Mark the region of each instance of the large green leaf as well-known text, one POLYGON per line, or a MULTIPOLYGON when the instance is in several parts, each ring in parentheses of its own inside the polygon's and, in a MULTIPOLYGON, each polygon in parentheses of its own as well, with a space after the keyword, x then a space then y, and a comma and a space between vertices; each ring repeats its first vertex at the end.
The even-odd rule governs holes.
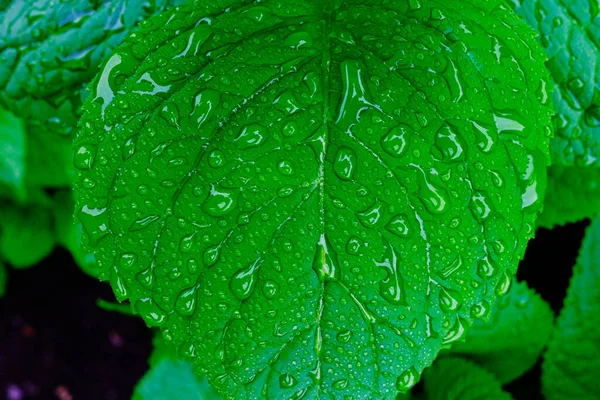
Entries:
POLYGON ((167 346, 162 339, 155 339, 154 343, 155 347, 150 359, 150 369, 140 381, 134 391, 133 400, 170 400, 174 399, 197 400, 220 400, 221 398, 208 384, 206 377, 200 378, 194 373, 190 363, 180 360, 177 356, 175 350, 167 346))
POLYGON ((478 320, 467 334, 465 342, 459 342, 453 345, 452 353, 465 356, 473 360, 495 375, 500 382, 507 383, 519 377, 535 364, 549 340, 553 326, 554 316, 548 304, 536 293, 527 287, 524 282, 514 283, 509 293, 498 301, 491 311, 491 317, 489 321, 478 320))
POLYGON ((600 371, 600 294, 600 217, 596 216, 587 230, 574 271, 563 308, 557 320, 557 325, 545 356, 542 379, 544 394, 548 400, 595 400, 600 398, 600 381, 597 376, 600 371))
POLYGON ((84 85, 96 74, 98 66, 123 38, 140 20, 164 10, 168 5, 180 3, 184 0, 159 0, 148 2, 133 0, 111 0, 105 1, 83 0, 72 0, 58 1, 52 0, 20 1, 14 0, 2 4, 0 14, 0 104, 24 120, 29 137, 28 170, 27 182, 35 185, 56 186, 68 185, 71 181, 69 172, 72 158, 70 151, 73 130, 79 117, 84 85))
POLYGON ((559 165, 572 166, 600 166, 600 93, 598 89, 600 85, 600 19, 598 15, 600 11, 598 0, 505 0, 515 7, 516 12, 540 33, 540 43, 544 46, 548 57, 547 65, 557 88, 552 95, 556 110, 554 121, 556 136, 551 143, 553 162, 559 165))
POLYGON ((425 386, 425 399, 430 400, 508 400, 513 399, 511 395, 503 391, 500 384, 491 373, 471 362, 464 359, 449 357, 451 358, 442 357, 432 367, 426 370, 424 378, 425 386))
POLYGON ((79 177, 76 187, 76 214, 83 226, 85 244, 97 257, 102 278, 110 281, 119 299, 128 298, 149 325, 159 326, 184 356, 205 372, 221 393, 230 398, 355 397, 390 398, 412 386, 441 349, 460 338, 475 318, 484 315, 498 294, 505 294, 531 234, 542 202, 551 105, 535 93, 547 86, 542 53, 529 28, 499 1, 464 1, 447 6, 432 0, 407 2, 271 0, 257 4, 235 0, 193 1, 147 21, 110 56, 93 82, 75 147, 79 177))
POLYGON ((24 199, 26 194, 25 186, 26 142, 26 137, 22 121, 13 114, 4 109, 0 108, 0 186, 7 186, 16 199, 24 199))

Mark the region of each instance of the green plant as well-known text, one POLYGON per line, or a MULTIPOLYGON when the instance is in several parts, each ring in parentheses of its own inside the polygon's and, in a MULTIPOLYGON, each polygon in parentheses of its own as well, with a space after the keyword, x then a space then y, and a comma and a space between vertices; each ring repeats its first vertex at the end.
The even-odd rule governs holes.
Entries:
MULTIPOLYGON (((434 0, 383 2, 368 0, 164 1, 148 6, 137 1, 47 3, 42 18, 35 7, 16 2, 2 2, 0 89, 0 141, 7 156, 0 160, 0 194, 6 198, 1 213, 0 257, 15 267, 33 265, 58 243, 68 248, 86 272, 110 283, 119 301, 131 301, 131 309, 159 332, 150 370, 135 390, 134 399, 183 398, 406 398, 423 373, 425 399, 511 398, 501 387, 531 369, 549 344, 544 363, 544 388, 549 399, 598 398, 600 392, 591 375, 565 360, 582 358, 600 340, 590 305, 596 300, 594 251, 597 222, 590 227, 563 312, 556 323, 550 307, 524 282, 516 282, 515 272, 537 224, 548 227, 593 216, 600 208, 596 200, 598 96, 597 89, 597 7, 582 7, 581 2, 469 0, 448 4, 434 0), (72 225, 71 181, 75 189, 75 221, 72 225), (539 45, 534 32, 519 16, 541 33, 539 45), (37 252, 22 250, 33 241, 37 252), (548 197, 544 200, 549 159, 548 197)), ((586 359, 587 371, 599 370, 600 356, 586 359)), ((103 308, 121 310, 118 306, 102 303, 103 308)), ((0 283, 6 272, 0 263, 0 283)))

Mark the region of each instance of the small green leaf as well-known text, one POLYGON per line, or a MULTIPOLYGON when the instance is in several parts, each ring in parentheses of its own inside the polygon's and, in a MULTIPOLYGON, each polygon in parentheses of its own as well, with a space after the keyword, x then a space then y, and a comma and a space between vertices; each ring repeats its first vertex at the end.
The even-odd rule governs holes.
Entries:
POLYGON ((587 230, 573 274, 563 308, 558 318, 555 330, 544 359, 542 379, 544 394, 548 400, 597 400, 600 396, 600 381, 597 376, 600 371, 600 307, 600 217, 596 216, 587 230))
POLYGON ((179 352, 205 373, 222 395, 236 399, 314 397, 390 398, 414 385, 442 348, 461 338, 483 304, 506 292, 533 229, 544 198, 551 107, 534 94, 547 80, 542 51, 529 28, 500 1, 466 0, 445 5, 434 1, 346 1, 266 0, 259 3, 225 0, 189 2, 148 20, 109 57, 93 82, 74 147, 77 158, 76 215, 83 227, 84 245, 97 256, 102 279, 110 281, 118 299, 128 298, 149 325, 162 328, 179 352))
POLYGON ((7 270, 5 266, 1 260, 0 262, 0 298, 3 297, 6 291, 7 280, 8 278, 7 274, 7 270))
POLYGON ((556 135, 551 144, 553 163, 565 166, 600 166, 600 96, 597 91, 600 86, 600 23, 597 0, 535 0, 531 1, 519 0, 506 0, 539 34, 539 38, 548 56, 547 65, 557 89, 552 94, 547 88, 541 87, 538 95, 542 98, 552 97, 556 111, 554 122, 556 135))
POLYGON ((100 308, 106 311, 115 312, 125 315, 131 316, 136 315, 132 310, 130 303, 120 303, 110 302, 100 298, 96 300, 96 305, 100 308))
POLYGON ((220 400, 221 398, 208 384, 206 377, 202 378, 196 375, 193 371, 190 363, 178 359, 175 350, 168 347, 162 339, 155 339, 155 349, 150 359, 150 369, 136 386, 132 400, 170 400, 175 399, 198 400, 220 400))
POLYGON ((538 221, 538 225, 549 229, 556 225, 563 225, 591 217, 600 211, 600 168, 592 167, 567 167, 555 165, 548 168, 548 187, 543 211, 538 221))
POLYGON ((5 185, 9 187, 14 194, 15 198, 22 201, 26 195, 24 180, 25 176, 26 138, 22 121, 13 114, 6 110, 0 108, 0 186, 5 185))
POLYGON ((16 268, 23 268, 35 265, 51 252, 55 244, 52 223, 52 210, 36 203, 26 206, 17 206, 4 203, 0 208, 0 255, 7 263, 16 268))
POLYGON ((452 357, 442 357, 435 362, 433 366, 425 371, 424 376, 426 400, 511 400, 512 396, 502 390, 501 385, 492 374, 481 367, 470 361, 464 359, 452 357))
POLYGON ((531 368, 537 361, 543 350, 549 341, 553 326, 554 316, 548 304, 536 293, 523 282, 513 284, 509 293, 504 297, 500 299, 490 312, 491 317, 489 321, 478 320, 467 334, 465 342, 454 344, 451 351, 455 354, 467 357, 476 362, 495 375, 500 382, 505 383, 513 381, 531 368))

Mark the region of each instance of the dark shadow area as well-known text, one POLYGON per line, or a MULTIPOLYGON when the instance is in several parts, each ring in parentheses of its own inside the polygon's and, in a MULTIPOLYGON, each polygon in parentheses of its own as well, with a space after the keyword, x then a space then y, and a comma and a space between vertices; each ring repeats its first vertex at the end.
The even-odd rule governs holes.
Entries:
POLYGON ((115 301, 109 286, 99 282, 80 271, 67 251, 60 249, 34 268, 23 270, 10 270, 8 289, 5 297, 0 300, 0 399, 14 400, 27 399, 94 400, 129 400, 134 386, 147 369, 147 362, 151 349, 151 332, 140 319, 102 310, 95 304, 98 298, 115 301))

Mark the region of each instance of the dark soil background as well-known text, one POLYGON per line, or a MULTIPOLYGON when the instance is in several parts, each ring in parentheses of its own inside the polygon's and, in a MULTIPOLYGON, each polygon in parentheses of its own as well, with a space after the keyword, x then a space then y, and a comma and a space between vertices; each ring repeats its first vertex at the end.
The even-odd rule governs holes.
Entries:
MULTIPOLYGON (((15 400, 37 399, 82 400, 129 400, 136 383, 147 369, 147 360, 151 350, 151 332, 141 320, 114 312, 105 311, 96 306, 96 299, 115 300, 108 285, 100 283, 81 272, 65 250, 59 249, 35 268, 20 271, 10 270, 7 294, 0 302, 0 399, 15 400)), ((583 222, 550 230, 540 229, 528 248, 526 256, 521 264, 518 275, 520 280, 524 280, 550 303, 556 313, 560 310, 587 222, 583 222)), ((517 400, 540 400, 540 365, 507 387, 517 400)))

